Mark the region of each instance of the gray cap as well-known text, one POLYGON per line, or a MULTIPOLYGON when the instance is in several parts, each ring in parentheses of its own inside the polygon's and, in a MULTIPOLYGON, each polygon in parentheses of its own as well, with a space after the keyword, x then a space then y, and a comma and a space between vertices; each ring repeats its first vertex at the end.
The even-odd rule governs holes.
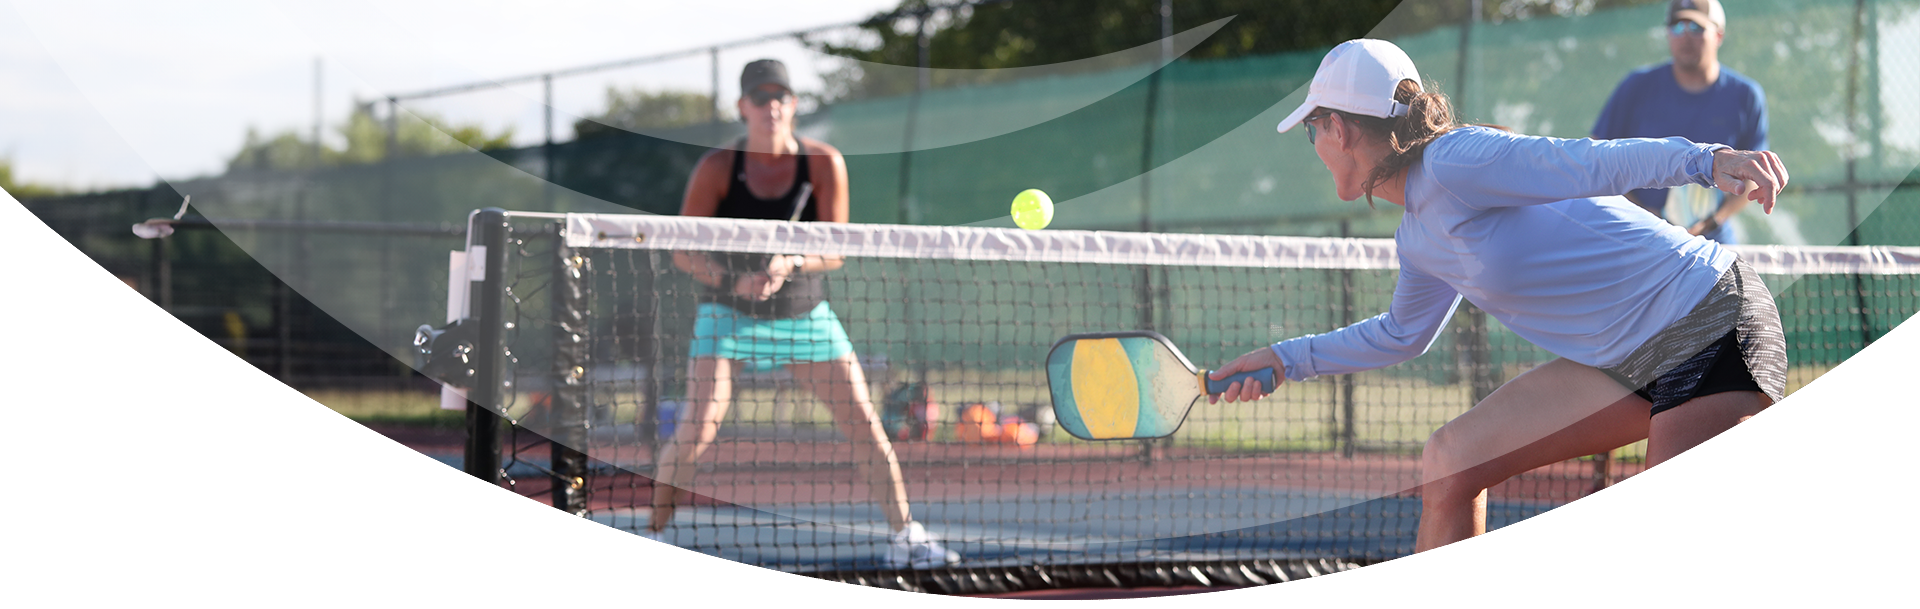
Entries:
POLYGON ((770 83, 778 85, 789 92, 793 90, 789 82, 786 68, 782 62, 772 59, 762 59, 747 63, 741 75, 741 89, 742 95, 757 89, 762 85, 770 83))

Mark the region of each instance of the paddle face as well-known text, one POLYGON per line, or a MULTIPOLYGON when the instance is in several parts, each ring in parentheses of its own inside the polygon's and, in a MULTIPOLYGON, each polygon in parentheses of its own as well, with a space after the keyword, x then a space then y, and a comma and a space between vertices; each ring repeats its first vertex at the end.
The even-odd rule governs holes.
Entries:
POLYGON ((1715 213, 1718 209, 1723 192, 1693 184, 1686 184, 1669 190, 1663 214, 1668 221, 1683 228, 1689 228, 1715 213))
POLYGON ((1194 402, 1203 395, 1197 371, 1164 336, 1151 332, 1119 332, 1070 335, 1057 342, 1048 356, 1047 371, 1057 423, 1074 437, 1090 440, 1159 438, 1176 432, 1194 402))

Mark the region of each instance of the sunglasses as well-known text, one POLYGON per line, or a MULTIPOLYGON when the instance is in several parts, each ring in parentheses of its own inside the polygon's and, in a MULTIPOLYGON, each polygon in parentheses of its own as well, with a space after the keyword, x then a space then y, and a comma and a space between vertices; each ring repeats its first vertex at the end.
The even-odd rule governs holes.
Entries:
POLYGON ((1328 114, 1321 114, 1307 117, 1301 122, 1305 126, 1310 145, 1316 144, 1318 129, 1313 122, 1332 115, 1328 114))
POLYGON ((748 92, 747 97, 755 106, 764 106, 775 100, 790 98, 790 93, 784 90, 772 91, 761 89, 756 89, 748 92))
POLYGON ((1689 36, 1702 36, 1706 31, 1706 27, 1694 21, 1686 20, 1682 20, 1669 26, 1669 35, 1674 37, 1689 36))

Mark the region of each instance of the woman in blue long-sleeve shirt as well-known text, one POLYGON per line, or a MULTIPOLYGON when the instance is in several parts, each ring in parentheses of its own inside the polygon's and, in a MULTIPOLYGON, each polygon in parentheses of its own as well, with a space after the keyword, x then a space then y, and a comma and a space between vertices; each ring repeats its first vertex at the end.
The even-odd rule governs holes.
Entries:
MULTIPOLYGON (((1293 380, 1379 368, 1417 357, 1429 347, 1463 297, 1521 336, 1560 357, 1513 379, 1430 437, 1422 455, 1422 512, 1415 550, 1422 551, 1485 532, 1486 489, 1527 470, 1647 439, 1651 467, 1718 434, 1784 397, 1786 362, 1781 324, 1767 288, 1733 253, 1649 214, 1619 196, 1631 190, 1699 183, 1751 198, 1769 212, 1788 175, 1774 153, 1743 151, 1679 139, 1568 140, 1517 135, 1493 128, 1457 126, 1445 96, 1423 91, 1412 61, 1392 43, 1357 39, 1336 47, 1322 62, 1303 105, 1278 126, 1282 133, 1301 124, 1344 199, 1383 199, 1407 208, 1395 237, 1401 264, 1397 286, 1388 312, 1327 334, 1299 337, 1250 352, 1215 371, 1214 378, 1271 366, 1293 380)), ((1275 389, 1250 382, 1229 388, 1224 400, 1257 400, 1275 389)))

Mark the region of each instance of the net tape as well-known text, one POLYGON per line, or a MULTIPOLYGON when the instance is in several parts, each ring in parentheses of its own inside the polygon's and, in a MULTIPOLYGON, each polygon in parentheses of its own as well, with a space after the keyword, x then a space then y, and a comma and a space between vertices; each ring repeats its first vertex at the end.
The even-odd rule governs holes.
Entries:
MULTIPOLYGON (((661 250, 690 250, 771 253, 804 252, 855 257, 1265 268, 1392 270, 1400 266, 1393 239, 1174 234, 1069 230, 1047 231, 993 228, 792 222, 636 215, 567 214, 564 239, 568 247, 661 250)), ((1920 274, 1920 247, 1874 246, 1735 246, 1725 246, 1763 275, 1824 274, 1895 275, 1920 274)))

